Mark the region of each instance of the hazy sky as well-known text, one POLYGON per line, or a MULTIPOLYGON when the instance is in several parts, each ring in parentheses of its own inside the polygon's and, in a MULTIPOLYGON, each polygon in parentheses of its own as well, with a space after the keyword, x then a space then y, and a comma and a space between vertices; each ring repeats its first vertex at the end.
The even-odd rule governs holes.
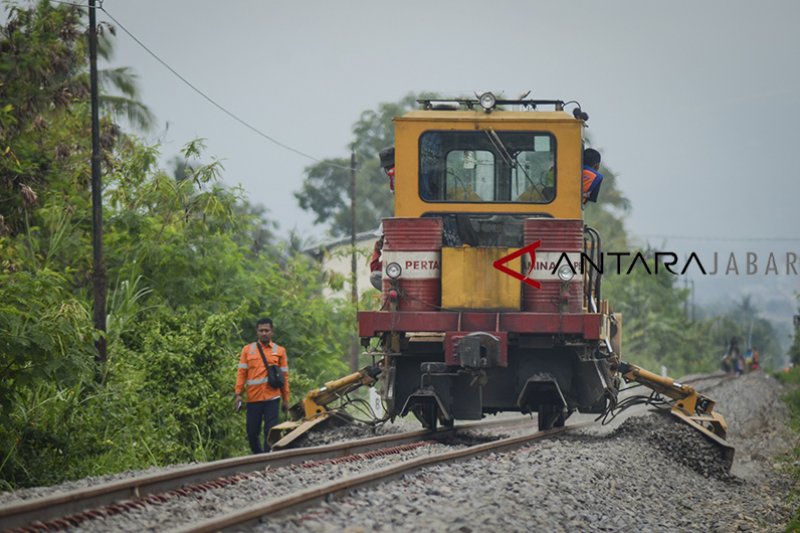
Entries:
MULTIPOLYGON (((626 225, 632 232, 664 248, 744 251, 753 241, 719 241, 714 238, 799 239, 798 225, 800 122, 800 30, 800 3, 795 0, 757 2, 736 0, 649 2, 640 1, 500 2, 452 1, 309 1, 301 2, 173 0, 104 0, 105 9, 164 60, 221 105, 287 145, 320 158, 346 156, 351 127, 361 111, 417 90, 459 95, 488 89, 512 98, 532 89, 531 98, 577 99, 590 115, 589 133, 634 206, 626 225), (674 237, 703 238, 697 242, 674 237)), ((253 202, 265 204, 285 232, 294 227, 307 236, 321 233, 291 195, 302 183, 304 168, 312 162, 260 138, 212 106, 154 60, 120 30, 113 65, 132 67, 140 76, 142 97, 160 119, 160 129, 149 138, 161 142, 168 157, 194 136, 207 138, 207 154, 224 160, 226 183, 243 185, 253 202)), ((777 252, 800 251, 800 240, 767 243, 777 252)), ((788 287, 800 288, 795 277, 788 287)))

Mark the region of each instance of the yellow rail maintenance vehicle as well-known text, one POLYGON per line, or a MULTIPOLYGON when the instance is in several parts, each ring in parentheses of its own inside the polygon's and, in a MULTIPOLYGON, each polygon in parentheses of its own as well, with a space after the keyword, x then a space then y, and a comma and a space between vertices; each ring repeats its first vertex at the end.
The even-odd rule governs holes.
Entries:
MULTIPOLYGON (((601 296, 601 273, 581 266, 583 261, 597 262, 601 253, 601 235, 584 223, 584 205, 588 198, 583 185, 586 114, 577 102, 526 99, 501 100, 486 92, 475 99, 419 100, 422 107, 395 119, 394 176, 394 216, 383 220, 382 301, 380 310, 358 312, 358 328, 364 347, 378 343, 373 356, 380 360, 383 398, 390 418, 413 413, 425 427, 451 426, 457 418, 471 420, 502 411, 537 413, 540 430, 562 425, 573 412, 607 415, 617 406, 617 396, 623 380, 635 380, 646 372, 620 361, 622 320, 601 296)), ((725 424, 718 415, 710 416, 714 401, 703 401, 680 413, 724 445, 725 424)), ((648 386, 666 390, 685 407, 688 392, 677 390, 668 379, 662 383, 648 373, 648 386)))
POLYGON ((537 412, 542 429, 561 425, 574 410, 602 414, 621 383, 614 373, 621 323, 601 298, 599 277, 580 274, 581 252, 595 258, 600 251, 600 236, 583 222, 582 175, 583 133, 587 116, 577 104, 554 100, 498 100, 489 92, 474 100, 421 101, 423 108, 395 118, 395 217, 383 220, 383 305, 380 311, 359 312, 359 333, 365 343, 379 337, 384 363, 384 395, 390 415, 415 414, 426 427, 452 424, 455 419, 480 419, 484 414, 505 411, 537 412))

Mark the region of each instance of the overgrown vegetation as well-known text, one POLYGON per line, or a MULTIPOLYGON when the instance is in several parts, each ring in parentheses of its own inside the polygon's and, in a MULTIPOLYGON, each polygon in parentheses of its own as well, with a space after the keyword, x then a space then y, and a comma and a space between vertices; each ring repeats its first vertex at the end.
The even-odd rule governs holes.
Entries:
MULTIPOLYGON (((796 434, 800 434, 800 364, 800 328, 796 324, 792 347, 789 353, 794 366, 787 372, 777 374, 778 378, 791 388, 784 399, 790 410, 792 429, 796 434)), ((793 450, 793 460, 790 467, 794 483, 793 496, 796 501, 800 501, 800 445, 793 450)), ((787 527, 787 531, 800 531, 800 511, 799 509, 787 527)), ((800 293, 796 296, 800 302, 800 293)), ((797 313, 800 314, 800 306, 797 313)))
MULTIPOLYGON (((789 408, 791 419, 792 429, 796 434, 800 434, 800 367, 794 366, 790 371, 776 374, 779 380, 786 384, 789 388, 789 391, 784 398, 784 400, 789 408)), ((793 450, 793 456, 789 466, 792 478, 794 479, 793 497, 796 501, 800 500, 800 445, 793 450)), ((800 510, 798 510, 794 517, 787 526, 787 531, 800 531, 800 510)), ((800 336, 800 332, 795 332, 795 342, 800 336)))
MULTIPOLYGON (((273 240, 270 223, 236 191, 221 185, 219 162, 203 163, 202 144, 194 141, 185 148, 175 175, 157 167, 158 151, 122 131, 115 123, 114 107, 106 109, 102 123, 105 243, 109 288, 108 310, 108 363, 96 365, 91 297, 90 132, 84 23, 79 9, 43 2, 30 9, 10 8, 8 21, 0 31, 0 319, 0 477, 5 488, 53 483, 66 479, 154 465, 221 458, 246 452, 242 418, 232 413, 232 394, 239 349, 254 338, 254 322, 265 313, 275 319, 278 341, 288 346, 295 392, 344 372, 342 357, 354 312, 347 304, 321 299, 322 279, 315 265, 273 240)), ((115 71, 118 82, 125 71, 115 71)))

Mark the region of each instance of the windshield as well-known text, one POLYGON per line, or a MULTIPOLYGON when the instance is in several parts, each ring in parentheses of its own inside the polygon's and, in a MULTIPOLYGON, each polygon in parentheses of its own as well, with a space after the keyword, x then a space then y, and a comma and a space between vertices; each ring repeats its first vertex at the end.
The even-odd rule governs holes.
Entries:
POLYGON ((476 131, 427 131, 420 136, 420 164, 419 187, 420 198, 429 202, 528 203, 549 203, 555 196, 556 178, 555 157, 555 139, 551 134, 544 132, 497 132, 491 129, 476 131))

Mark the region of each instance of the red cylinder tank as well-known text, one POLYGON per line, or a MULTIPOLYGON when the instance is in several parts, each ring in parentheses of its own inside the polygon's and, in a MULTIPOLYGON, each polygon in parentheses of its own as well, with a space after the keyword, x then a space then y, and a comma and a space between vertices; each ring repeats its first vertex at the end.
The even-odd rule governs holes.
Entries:
POLYGON ((540 240, 540 246, 536 248, 533 267, 531 270, 530 255, 523 256, 523 272, 541 284, 541 288, 536 288, 526 283, 523 287, 523 311, 555 313, 561 312, 578 313, 582 311, 583 301, 583 278, 580 268, 580 254, 583 248, 583 221, 579 219, 530 218, 525 220, 523 229, 525 246, 540 240), (568 260, 576 273, 568 283, 562 282, 557 273, 553 271, 557 264, 560 269, 568 260))
POLYGON ((400 267, 400 276, 396 279, 399 287, 398 310, 405 311, 430 311, 439 309, 441 301, 441 270, 442 220, 438 218, 390 218, 383 220, 384 244, 382 255, 383 278, 383 292, 386 297, 392 284, 387 274, 387 266, 396 262, 400 267))

